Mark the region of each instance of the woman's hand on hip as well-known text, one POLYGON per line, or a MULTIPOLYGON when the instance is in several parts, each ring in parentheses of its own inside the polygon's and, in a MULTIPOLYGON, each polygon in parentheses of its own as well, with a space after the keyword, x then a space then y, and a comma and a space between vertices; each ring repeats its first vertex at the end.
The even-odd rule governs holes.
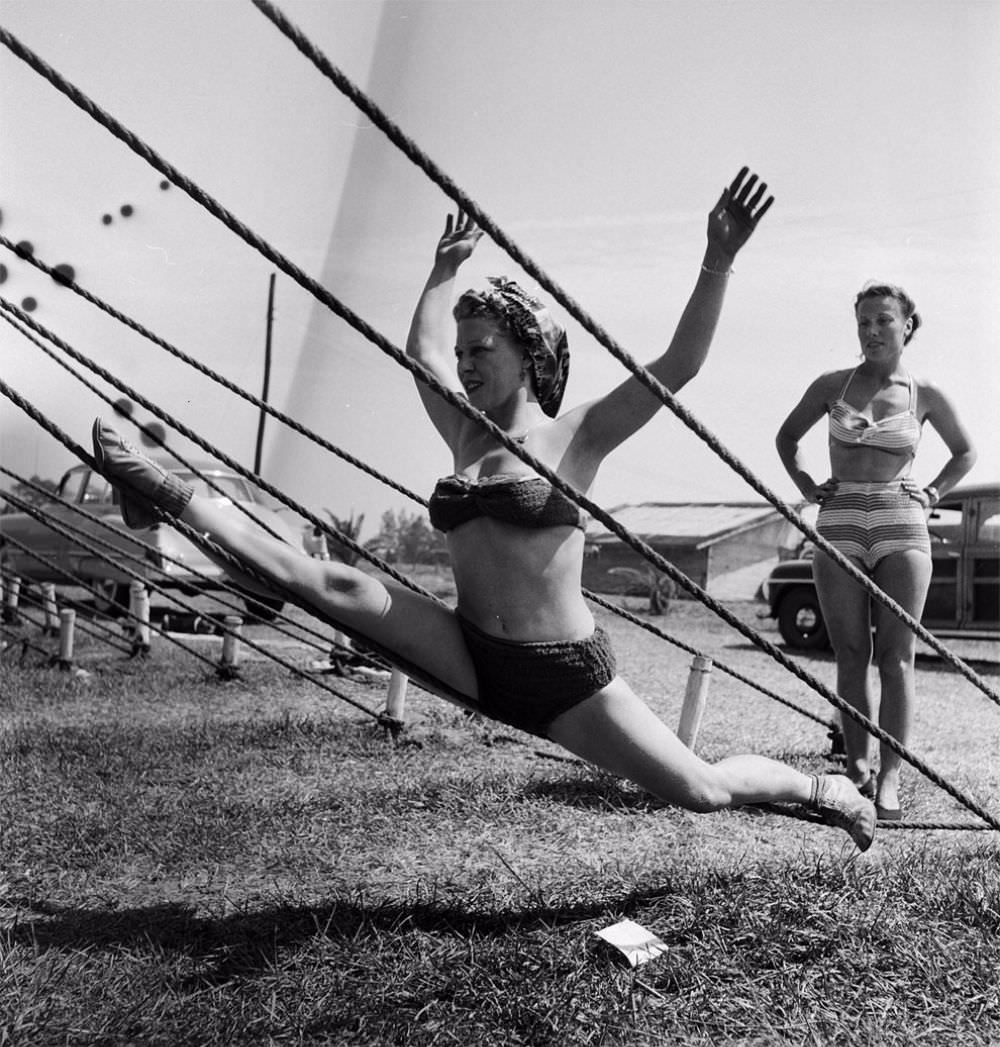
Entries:
POLYGON ((934 503, 930 494, 927 488, 923 488, 914 480, 910 478, 906 478, 901 481, 901 489, 906 495, 920 504, 923 508, 928 509, 932 508, 934 503))
POLYGON ((814 487, 810 495, 807 496, 807 500, 812 503, 822 505, 835 494, 838 484, 836 479, 831 478, 814 487))

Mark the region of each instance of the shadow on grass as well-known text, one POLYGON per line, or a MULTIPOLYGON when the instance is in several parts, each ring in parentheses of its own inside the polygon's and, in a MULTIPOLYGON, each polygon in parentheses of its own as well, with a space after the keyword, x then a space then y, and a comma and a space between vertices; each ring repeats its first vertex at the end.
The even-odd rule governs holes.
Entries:
POLYGON ((500 939, 510 934, 607 917, 609 912, 628 912, 679 893, 672 888, 664 887, 623 893, 618 897, 547 904, 542 899, 536 904, 476 911, 460 901, 370 901, 338 900, 325 904, 300 906, 280 905, 218 917, 199 915, 193 907, 180 902, 125 909, 73 908, 42 902, 20 903, 39 917, 21 920, 5 935, 11 944, 27 947, 35 954, 46 951, 105 950, 182 957, 198 966, 198 973, 182 978, 183 986, 227 983, 235 976, 250 976, 274 966, 279 953, 321 939, 354 951, 363 941, 392 940, 415 932, 462 940, 471 937, 500 939))

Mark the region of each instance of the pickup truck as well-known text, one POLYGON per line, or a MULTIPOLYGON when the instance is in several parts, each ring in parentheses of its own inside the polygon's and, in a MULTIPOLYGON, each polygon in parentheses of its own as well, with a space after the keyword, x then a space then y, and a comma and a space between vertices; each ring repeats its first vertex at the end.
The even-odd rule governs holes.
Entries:
MULTIPOLYGON (((933 567, 931 583, 921 623, 938 637, 992 640, 1000 640, 1000 482, 957 487, 946 495, 929 513, 928 524, 931 538, 933 567)), ((786 644, 798 649, 824 649, 830 643, 812 579, 811 542, 799 558, 778 562, 762 585, 760 594, 769 607, 767 615, 777 620, 779 631, 786 644)))
MULTIPOLYGON (((113 613, 129 606, 129 587, 134 578, 121 568, 125 566, 163 587, 178 589, 189 594, 223 588, 223 573, 201 550, 168 525, 157 524, 147 529, 129 532, 122 523, 109 481, 83 464, 69 469, 60 480, 56 498, 39 506, 40 511, 70 532, 80 531, 104 555, 99 555, 25 512, 0 513, 0 566, 5 574, 17 576, 29 584, 50 582, 71 587, 78 578, 100 590, 99 609, 113 613), (69 506, 76 506, 97 519, 89 519, 69 506), (100 546, 100 541, 112 543, 113 551, 100 546), (109 522, 116 530, 110 530, 95 520, 109 522), (33 552, 50 562, 33 557, 33 552), (139 557, 139 564, 129 557, 139 557)), ((244 519, 236 504, 244 506, 260 521, 298 549, 303 547, 301 531, 291 528, 280 513, 266 507, 262 493, 236 473, 212 463, 191 462, 197 472, 172 466, 171 471, 195 487, 197 493, 210 497, 244 519)), ((282 600, 247 595, 243 601, 253 618, 272 620, 283 606, 282 600)))

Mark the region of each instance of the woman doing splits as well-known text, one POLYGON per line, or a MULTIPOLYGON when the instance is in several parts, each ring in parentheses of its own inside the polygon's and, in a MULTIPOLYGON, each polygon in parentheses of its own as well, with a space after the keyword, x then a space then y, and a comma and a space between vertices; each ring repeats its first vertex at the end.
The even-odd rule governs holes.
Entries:
MULTIPOLYGON (((820 505, 817 532, 870 576, 879 587, 914 618, 920 619, 932 572, 926 511, 962 479, 976 461, 973 447, 950 402, 935 385, 915 379, 902 365, 902 355, 921 322, 913 302, 900 287, 870 283, 857 295, 854 306, 862 359, 859 366, 826 373, 813 382, 779 429, 776 442, 780 458, 806 500, 820 505), (939 433, 951 455, 929 485, 923 487, 910 475, 925 420, 939 433), (828 415, 831 477, 818 485, 802 463, 799 441, 824 415, 828 415)), ((874 713, 868 670, 874 656, 881 684, 878 723, 887 733, 906 746, 913 721, 915 633, 883 605, 874 603, 874 646, 869 593, 828 555, 817 550, 812 566, 821 608, 836 657, 838 694, 870 719, 874 713)), ((882 744, 877 782, 870 771, 870 737, 864 727, 845 717, 843 725, 848 775, 864 794, 875 798, 880 819, 900 819, 899 782, 901 756, 882 744)))
MULTIPOLYGON (((581 591, 585 523, 578 507, 449 403, 420 384, 423 406, 453 456, 453 473, 438 482, 429 506, 433 524, 447 534, 458 598, 454 611, 391 581, 381 581, 341 563, 320 561, 246 529, 208 501, 189 493, 99 421, 95 425, 95 453, 101 470, 119 488, 126 518, 148 518, 152 505, 178 517, 294 594, 300 604, 356 631, 469 697, 491 718, 553 741, 585 760, 635 783, 667 802, 701 813, 756 802, 790 802, 809 806, 830 823, 846 830, 861 849, 871 846, 875 825, 875 809, 844 776, 811 776, 766 757, 739 754, 710 765, 693 754, 618 675, 608 637, 595 623, 581 591)), ((567 336, 544 306, 511 281, 498 278, 454 301, 455 275, 482 235, 475 223, 461 212, 448 218, 407 339, 407 351, 451 391, 466 400, 577 490, 588 491, 605 456, 653 417, 662 404, 632 376, 600 398, 558 415, 568 370, 567 336)), ((709 213, 704 261, 671 343, 649 369, 669 390, 679 390, 701 370, 716 327, 733 259, 773 201, 744 168, 709 213)))

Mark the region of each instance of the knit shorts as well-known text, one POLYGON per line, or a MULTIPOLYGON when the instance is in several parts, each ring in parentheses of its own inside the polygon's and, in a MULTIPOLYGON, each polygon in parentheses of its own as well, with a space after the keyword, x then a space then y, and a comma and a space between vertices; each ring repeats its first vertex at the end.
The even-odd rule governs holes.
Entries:
POLYGON ((860 562, 870 572, 886 557, 896 552, 917 550, 931 556, 930 544, 924 506, 908 495, 898 480, 884 483, 840 481, 833 495, 821 505, 816 526, 817 532, 841 553, 860 562))
POLYGON ((584 701, 609 684, 617 674, 615 656, 607 633, 599 625, 590 637, 576 641, 513 642, 488 635, 459 616, 458 620, 476 671, 480 705, 485 715, 544 739, 552 722, 562 714, 584 701))

